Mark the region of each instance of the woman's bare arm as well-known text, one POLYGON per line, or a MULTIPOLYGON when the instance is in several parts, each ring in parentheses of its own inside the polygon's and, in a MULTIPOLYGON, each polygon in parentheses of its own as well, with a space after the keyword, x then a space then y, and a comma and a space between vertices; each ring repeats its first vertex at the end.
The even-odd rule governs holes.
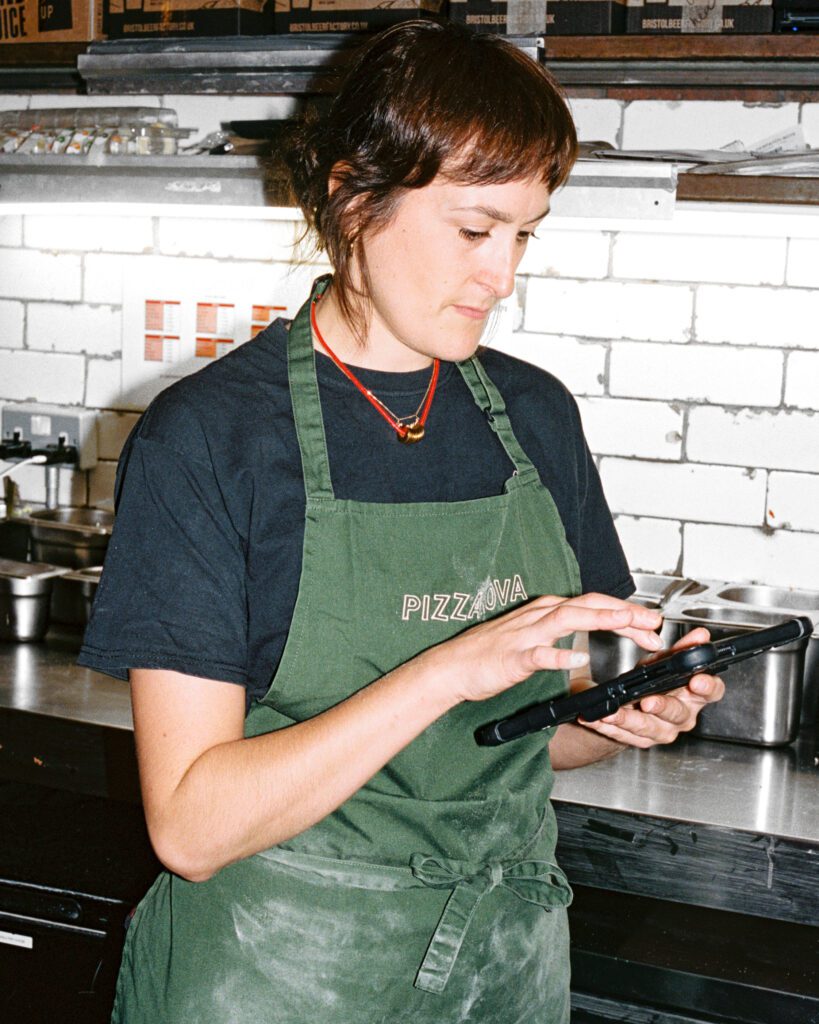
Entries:
POLYGON ((135 669, 131 671, 136 740, 144 802, 151 839, 161 860, 172 870, 192 880, 205 880, 225 865, 300 833, 333 811, 437 718, 463 700, 482 700, 499 693, 542 668, 571 668, 585 657, 553 645, 578 629, 616 629, 649 646, 659 617, 654 612, 599 594, 576 598, 542 597, 434 647, 327 711, 297 725, 255 738, 243 739, 244 691, 238 686, 161 670, 135 669))

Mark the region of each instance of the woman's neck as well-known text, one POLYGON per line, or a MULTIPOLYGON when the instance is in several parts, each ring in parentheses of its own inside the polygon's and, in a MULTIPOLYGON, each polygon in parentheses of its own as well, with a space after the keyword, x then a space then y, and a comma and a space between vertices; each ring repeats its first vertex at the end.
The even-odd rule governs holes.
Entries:
MULTIPOLYGON (((331 285, 316 304, 315 317, 320 335, 333 352, 343 363, 361 368, 389 372, 407 372, 428 368, 432 363, 432 358, 405 345, 378 317, 376 311, 370 308, 362 337, 358 335, 340 309, 331 285)), ((313 346, 317 351, 327 354, 314 329, 313 334, 313 346)))

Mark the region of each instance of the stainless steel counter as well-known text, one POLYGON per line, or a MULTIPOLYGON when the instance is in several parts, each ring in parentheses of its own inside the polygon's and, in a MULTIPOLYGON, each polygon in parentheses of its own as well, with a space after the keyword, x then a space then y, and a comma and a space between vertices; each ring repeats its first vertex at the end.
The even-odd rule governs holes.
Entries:
POLYGON ((607 808, 614 811, 726 828, 809 842, 819 843, 819 770, 813 737, 805 734, 793 746, 767 749, 687 737, 670 746, 644 751, 630 749, 613 759, 557 775, 553 796, 557 802, 607 808))
MULTIPOLYGON (((719 827, 819 844, 819 770, 812 737, 804 736, 792 747, 764 749, 686 737, 673 746, 644 751, 629 750, 614 759, 557 775, 554 792, 556 802, 603 808, 616 812, 719 827)), ((132 730, 128 684, 75 665, 79 634, 51 634, 43 644, 0 644, 0 708, 109 729, 132 730)))
POLYGON ((0 643, 0 708, 20 711, 88 725, 125 730, 133 729, 128 684, 76 665, 80 639, 79 634, 51 632, 46 642, 35 644, 0 643))

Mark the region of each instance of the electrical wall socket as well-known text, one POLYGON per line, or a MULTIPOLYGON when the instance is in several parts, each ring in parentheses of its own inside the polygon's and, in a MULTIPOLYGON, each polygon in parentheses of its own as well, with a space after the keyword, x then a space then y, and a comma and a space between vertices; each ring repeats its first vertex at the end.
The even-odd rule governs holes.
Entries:
POLYGON ((33 448, 58 445, 62 437, 66 445, 75 447, 79 454, 77 468, 84 470, 93 468, 98 462, 97 447, 96 412, 88 409, 34 404, 15 404, 2 406, 2 437, 5 442, 16 439, 30 442, 33 448))

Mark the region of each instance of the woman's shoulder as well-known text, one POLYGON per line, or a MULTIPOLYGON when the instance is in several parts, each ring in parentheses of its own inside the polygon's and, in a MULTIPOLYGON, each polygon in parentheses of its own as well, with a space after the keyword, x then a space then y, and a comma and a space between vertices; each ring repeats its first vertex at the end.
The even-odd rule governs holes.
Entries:
POLYGON ((270 423, 289 401, 286 358, 286 321, 277 320, 251 340, 240 345, 233 351, 170 385, 151 402, 134 429, 132 439, 162 444, 190 457, 211 460, 215 450, 228 449, 238 455, 248 444, 251 437, 263 427, 268 430, 270 423))
POLYGON ((560 379, 547 370, 508 353, 494 348, 481 349, 479 357, 482 365, 503 396, 507 406, 515 404, 532 405, 543 414, 554 413, 564 415, 568 412, 573 415, 577 407, 574 397, 560 379))

